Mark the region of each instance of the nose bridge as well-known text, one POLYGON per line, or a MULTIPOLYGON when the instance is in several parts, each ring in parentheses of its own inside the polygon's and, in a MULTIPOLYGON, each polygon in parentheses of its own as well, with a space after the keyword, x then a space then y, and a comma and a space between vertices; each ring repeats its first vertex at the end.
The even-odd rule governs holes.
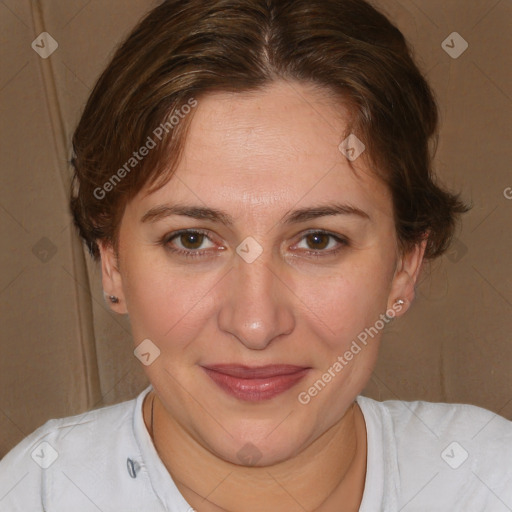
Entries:
POLYGON ((240 243, 230 274, 229 289, 222 304, 219 314, 219 328, 237 337, 239 341, 249 348, 259 350, 264 349, 276 337, 282 334, 289 333, 293 328, 293 319, 286 287, 276 275, 278 271, 273 268, 271 253, 266 251, 261 253, 253 260, 246 255, 254 254, 255 246, 250 247, 250 241, 248 247, 240 243), (244 252, 244 248, 249 250, 244 252))

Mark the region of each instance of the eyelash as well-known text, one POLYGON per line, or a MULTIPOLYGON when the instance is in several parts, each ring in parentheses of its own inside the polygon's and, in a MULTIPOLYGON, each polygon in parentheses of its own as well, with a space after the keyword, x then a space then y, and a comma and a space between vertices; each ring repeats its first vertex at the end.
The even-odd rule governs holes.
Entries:
MULTIPOLYGON (((211 242, 211 240, 208 236, 208 232, 200 229, 184 229, 166 235, 160 240, 159 244, 163 246, 172 253, 190 258, 195 258, 203 256, 209 250, 186 250, 176 249, 170 246, 171 241, 183 234, 201 234, 206 236, 211 242)), ((342 246, 336 249, 327 251, 323 250, 313 251, 304 251, 310 256, 314 258, 321 258, 329 256, 333 256, 339 253, 343 247, 348 247, 349 243, 347 239, 321 229, 307 231, 301 238, 302 241, 307 235, 318 234, 326 235, 337 241, 342 246)))

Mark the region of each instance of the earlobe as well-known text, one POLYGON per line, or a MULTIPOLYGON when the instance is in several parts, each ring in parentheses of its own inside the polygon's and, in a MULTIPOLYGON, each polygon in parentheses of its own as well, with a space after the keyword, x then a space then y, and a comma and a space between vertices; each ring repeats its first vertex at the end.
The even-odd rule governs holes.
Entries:
POLYGON ((105 300, 112 310, 121 314, 126 314, 127 312, 122 283, 122 279, 118 265, 118 259, 112 244, 104 242, 99 242, 98 245, 100 251, 102 274, 102 281, 105 300))
POLYGON ((408 310, 415 297, 415 286, 422 267, 427 240, 425 238, 421 243, 417 244, 412 250, 402 255, 399 260, 392 283, 391 289, 388 298, 388 309, 393 307, 399 299, 405 302, 399 312, 396 316, 401 316, 408 310))

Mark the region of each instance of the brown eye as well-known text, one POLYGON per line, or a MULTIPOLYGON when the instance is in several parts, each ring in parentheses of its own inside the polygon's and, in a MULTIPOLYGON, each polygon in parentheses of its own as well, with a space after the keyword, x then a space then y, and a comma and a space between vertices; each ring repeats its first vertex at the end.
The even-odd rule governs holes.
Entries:
POLYGON ((203 255, 206 251, 204 250, 211 250, 215 245, 206 232, 195 230, 182 230, 169 234, 162 240, 162 244, 170 251, 181 255, 191 256, 198 256, 203 255))
POLYGON ((185 249, 199 249, 204 241, 205 235, 201 233, 195 232, 189 232, 187 233, 182 233, 177 237, 180 241, 182 245, 185 249))
POLYGON ((328 256, 332 256, 338 253, 342 249, 349 246, 348 240, 343 237, 323 231, 310 231, 302 236, 300 242, 296 247, 302 250, 309 255, 317 257, 328 256))
POLYGON ((307 239, 308 247, 313 250, 322 250, 326 248, 329 244, 330 235, 323 233, 311 233, 305 236, 306 241, 307 239))

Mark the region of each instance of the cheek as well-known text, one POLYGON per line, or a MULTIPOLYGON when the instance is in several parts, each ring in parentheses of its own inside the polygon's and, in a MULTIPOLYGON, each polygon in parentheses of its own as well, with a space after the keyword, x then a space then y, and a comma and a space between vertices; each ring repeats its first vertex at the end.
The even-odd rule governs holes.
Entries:
POLYGON ((128 258, 124 266, 123 285, 132 330, 135 342, 140 339, 149 338, 160 344, 172 339, 174 347, 178 348, 185 343, 188 343, 201 324, 199 319, 211 317, 212 300, 211 295, 220 276, 215 272, 204 272, 188 271, 184 268, 172 267, 166 263, 165 258, 149 261, 141 254, 128 258))
POLYGON ((297 294, 305 305, 305 314, 312 320, 316 317, 317 335, 325 340, 332 349, 340 350, 366 328, 374 324, 386 310, 389 290, 391 280, 384 264, 379 258, 360 257, 357 263, 347 261, 347 265, 335 271, 327 278, 316 280, 310 277, 302 279, 297 294))

